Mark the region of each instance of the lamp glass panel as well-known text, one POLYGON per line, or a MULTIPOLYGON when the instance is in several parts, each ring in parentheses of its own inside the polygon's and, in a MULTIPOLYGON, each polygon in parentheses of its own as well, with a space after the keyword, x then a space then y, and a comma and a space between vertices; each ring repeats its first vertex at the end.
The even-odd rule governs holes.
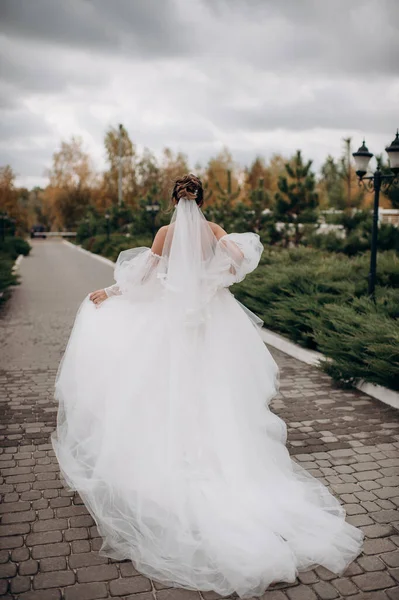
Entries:
POLYGON ((357 171, 367 172, 368 165, 371 157, 365 156, 355 156, 354 158, 355 162, 356 170, 357 171))
POLYGON ((399 151, 390 151, 392 152, 387 152, 389 157, 390 165, 391 168, 399 168, 399 151))

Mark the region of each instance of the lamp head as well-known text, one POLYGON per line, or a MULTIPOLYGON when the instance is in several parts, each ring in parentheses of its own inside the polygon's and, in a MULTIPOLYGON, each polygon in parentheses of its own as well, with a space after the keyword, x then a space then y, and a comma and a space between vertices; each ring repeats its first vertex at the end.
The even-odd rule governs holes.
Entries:
POLYGON ((386 147, 386 151, 388 155, 391 169, 395 174, 399 174, 399 130, 398 130, 394 139, 390 146, 386 147))
POLYGON ((354 157, 356 169, 356 173, 361 180, 367 172, 368 165, 371 158, 372 158, 373 154, 369 152, 369 151, 365 144, 365 140, 363 140, 362 146, 355 152, 351 155, 354 157))

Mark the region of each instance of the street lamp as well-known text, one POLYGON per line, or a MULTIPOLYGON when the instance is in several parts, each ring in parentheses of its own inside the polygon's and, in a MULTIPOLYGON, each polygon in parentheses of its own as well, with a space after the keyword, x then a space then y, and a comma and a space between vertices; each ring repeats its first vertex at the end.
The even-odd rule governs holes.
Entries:
POLYGON ((374 191, 374 203, 372 232, 370 265, 370 269, 368 277, 368 294, 375 301, 376 262, 377 258, 378 215, 379 209, 379 197, 381 188, 386 192, 392 184, 398 184, 399 180, 399 131, 397 131, 396 136, 392 143, 385 149, 388 154, 391 172, 389 173, 382 173, 379 164, 376 171, 371 176, 366 176, 368 166, 369 162, 373 155, 366 146, 364 140, 362 145, 358 150, 352 154, 355 160, 356 172, 360 183, 363 183, 364 187, 370 191, 374 191))
POLYGON ((108 211, 105 214, 106 224, 106 228, 107 242, 109 242, 110 238, 110 215, 108 211))
POLYGON ((150 212, 151 218, 151 226, 153 240, 155 237, 155 222, 156 216, 159 210, 160 210, 160 206, 159 203, 155 202, 154 203, 150 203, 146 205, 146 209, 149 214, 150 212))

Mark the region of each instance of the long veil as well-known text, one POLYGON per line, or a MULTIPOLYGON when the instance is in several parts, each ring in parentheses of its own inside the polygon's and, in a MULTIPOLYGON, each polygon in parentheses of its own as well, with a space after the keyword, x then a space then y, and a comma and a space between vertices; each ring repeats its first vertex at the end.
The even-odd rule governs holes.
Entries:
POLYGON ((216 250, 217 240, 200 208, 195 201, 183 197, 179 201, 174 211, 163 247, 162 256, 165 267, 164 272, 158 274, 166 290, 167 309, 170 317, 174 323, 179 322, 194 326, 203 323, 206 317, 206 306, 212 292, 212 287, 210 273, 216 250))
POLYGON ((172 478, 177 482, 188 465, 195 470, 201 447, 199 420, 201 413, 201 382, 205 376, 201 363, 208 344, 208 331, 205 325, 208 318, 209 300, 212 294, 212 285, 209 278, 210 266, 214 262, 217 240, 208 222, 195 201, 184 197, 179 200, 172 216, 163 247, 162 256, 157 275, 164 287, 163 300, 162 304, 168 329, 168 356, 164 359, 168 365, 169 379, 167 391, 168 417, 164 427, 167 433, 166 454, 166 470, 165 475, 169 483, 172 478), (192 439, 198 435, 197 443, 192 439))

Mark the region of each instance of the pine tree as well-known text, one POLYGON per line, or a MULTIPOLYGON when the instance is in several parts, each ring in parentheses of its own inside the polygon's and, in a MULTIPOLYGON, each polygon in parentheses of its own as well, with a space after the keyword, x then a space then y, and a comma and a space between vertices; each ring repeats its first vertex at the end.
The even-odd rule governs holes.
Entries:
POLYGON ((226 228, 232 219, 234 204, 240 194, 241 188, 239 187, 233 192, 232 185, 231 169, 228 169, 226 173, 227 177, 227 184, 226 189, 222 187, 219 181, 216 181, 216 186, 218 193, 215 203, 211 207, 214 220, 216 220, 221 227, 226 228))
MULTIPOLYGON (((294 243, 296 247, 299 243, 303 234, 301 230, 300 224, 307 223, 313 223, 317 221, 318 194, 315 190, 315 178, 314 174, 311 170, 312 160, 304 163, 300 150, 298 150, 295 156, 285 166, 286 173, 280 176, 278 182, 278 191, 275 196, 275 216, 282 221, 290 224, 294 224, 294 243)), ((292 228, 288 227, 288 232, 292 228)))
POLYGON ((251 230, 257 232, 261 231, 264 220, 264 211, 266 208, 270 208, 271 200, 269 195, 265 189, 265 182, 263 177, 259 179, 257 188, 252 191, 249 196, 250 200, 251 220, 250 227, 251 225, 251 230))
POLYGON ((325 193, 326 199, 326 203, 329 207, 337 209, 344 209, 347 203, 347 199, 344 187, 344 174, 339 163, 336 163, 333 157, 329 154, 321 168, 321 177, 320 181, 321 191, 325 193))

